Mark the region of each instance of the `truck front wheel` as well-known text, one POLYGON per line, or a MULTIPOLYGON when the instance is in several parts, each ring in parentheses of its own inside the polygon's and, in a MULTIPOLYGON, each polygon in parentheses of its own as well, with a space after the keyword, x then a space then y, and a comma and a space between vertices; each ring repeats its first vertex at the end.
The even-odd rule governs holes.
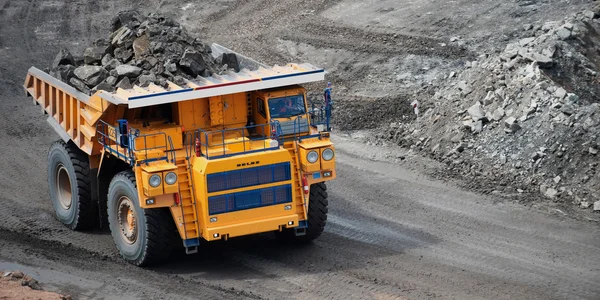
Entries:
POLYGON ((72 230, 79 230, 90 229, 95 225, 97 220, 96 208, 91 196, 91 188, 89 159, 87 155, 71 142, 66 143, 60 140, 53 143, 49 149, 48 158, 48 177, 50 197, 58 220, 72 230))
POLYGON ((285 241, 304 243, 308 243, 318 238, 324 230, 327 221, 328 205, 328 197, 326 183, 317 183, 311 185, 310 190, 309 199, 307 227, 304 235, 297 235, 294 230, 287 230, 277 233, 278 238, 285 241))
POLYGON ((166 259, 170 254, 173 248, 173 235, 176 231, 173 220, 169 211, 161 208, 151 209, 144 209, 140 207, 136 185, 135 176, 132 171, 123 171, 114 176, 109 186, 107 208, 109 225, 114 242, 122 257, 128 262, 137 266, 146 266, 158 263, 166 259))

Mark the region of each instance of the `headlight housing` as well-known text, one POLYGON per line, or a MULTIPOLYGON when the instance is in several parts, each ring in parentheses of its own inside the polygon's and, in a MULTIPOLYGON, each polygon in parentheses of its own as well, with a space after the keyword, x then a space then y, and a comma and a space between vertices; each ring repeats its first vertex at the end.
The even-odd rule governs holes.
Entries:
POLYGON ((150 186, 155 188, 161 185, 162 179, 161 181, 161 176, 157 174, 155 174, 150 176, 149 181, 150 186))
POLYGON ((176 173, 172 172, 170 172, 165 175, 165 181, 168 185, 172 185, 176 183, 177 181, 177 177, 176 173))
POLYGON ((332 149, 328 148, 322 151, 322 157, 325 161, 329 161, 333 159, 334 155, 334 151, 332 149))
POLYGON ((309 163, 313 163, 317 162, 319 158, 319 154, 315 151, 310 151, 307 155, 307 159, 309 163))

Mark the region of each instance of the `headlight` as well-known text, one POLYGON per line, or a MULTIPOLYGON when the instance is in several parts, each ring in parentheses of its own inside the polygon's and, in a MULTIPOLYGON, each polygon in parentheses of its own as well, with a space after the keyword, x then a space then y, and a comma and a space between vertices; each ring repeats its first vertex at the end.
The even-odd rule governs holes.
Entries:
POLYGON ((325 161, 329 161, 333 159, 334 155, 334 151, 332 149, 328 148, 322 152, 322 157, 325 161))
POLYGON ((169 185, 173 185, 177 180, 177 176, 174 172, 170 172, 166 174, 165 178, 165 182, 169 185))
POLYGON ((307 158, 308 162, 313 163, 317 162, 319 158, 319 156, 317 152, 315 151, 311 151, 307 154, 307 158))
POLYGON ((151 187, 156 187, 160 186, 161 182, 161 176, 159 175, 155 174, 151 176, 149 180, 149 183, 151 187))

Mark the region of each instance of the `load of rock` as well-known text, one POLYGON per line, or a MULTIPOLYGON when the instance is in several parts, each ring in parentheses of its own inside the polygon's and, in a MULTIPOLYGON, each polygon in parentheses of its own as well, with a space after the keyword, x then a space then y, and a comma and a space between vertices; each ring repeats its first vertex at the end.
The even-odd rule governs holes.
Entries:
POLYGON ((376 142, 391 142, 428 155, 446 163, 448 167, 438 175, 465 177, 476 190, 509 196, 526 195, 523 199, 541 198, 564 203, 573 203, 583 208, 591 208, 595 202, 600 210, 600 97, 600 4, 595 9, 573 15, 560 22, 543 22, 526 26, 522 30, 522 37, 509 43, 504 49, 480 56, 478 60, 466 62, 463 69, 454 71, 427 91, 434 97, 422 98, 421 114, 416 122, 395 122, 384 133, 377 136, 376 142))
POLYGON ((117 88, 130 89, 135 85, 146 87, 152 83, 164 87, 168 87, 168 81, 181 85, 198 77, 207 77, 215 73, 221 73, 231 69, 239 71, 239 66, 235 54, 225 54, 218 58, 213 58, 210 47, 196 38, 191 38, 183 26, 169 18, 153 13, 143 17, 138 11, 125 11, 118 14, 112 22, 112 31, 108 38, 96 40, 83 54, 81 58, 76 58, 66 49, 60 50, 54 60, 50 71, 51 75, 85 93, 90 94, 100 90, 112 92, 117 88))

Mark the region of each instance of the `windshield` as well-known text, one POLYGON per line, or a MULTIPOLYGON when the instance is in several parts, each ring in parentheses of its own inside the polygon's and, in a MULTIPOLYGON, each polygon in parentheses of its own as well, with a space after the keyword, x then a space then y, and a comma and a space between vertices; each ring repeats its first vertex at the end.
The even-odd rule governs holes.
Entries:
POLYGON ((293 95, 295 96, 290 96, 278 98, 273 98, 268 100, 268 102, 271 118, 288 118, 306 113, 305 108, 304 95, 293 95))

